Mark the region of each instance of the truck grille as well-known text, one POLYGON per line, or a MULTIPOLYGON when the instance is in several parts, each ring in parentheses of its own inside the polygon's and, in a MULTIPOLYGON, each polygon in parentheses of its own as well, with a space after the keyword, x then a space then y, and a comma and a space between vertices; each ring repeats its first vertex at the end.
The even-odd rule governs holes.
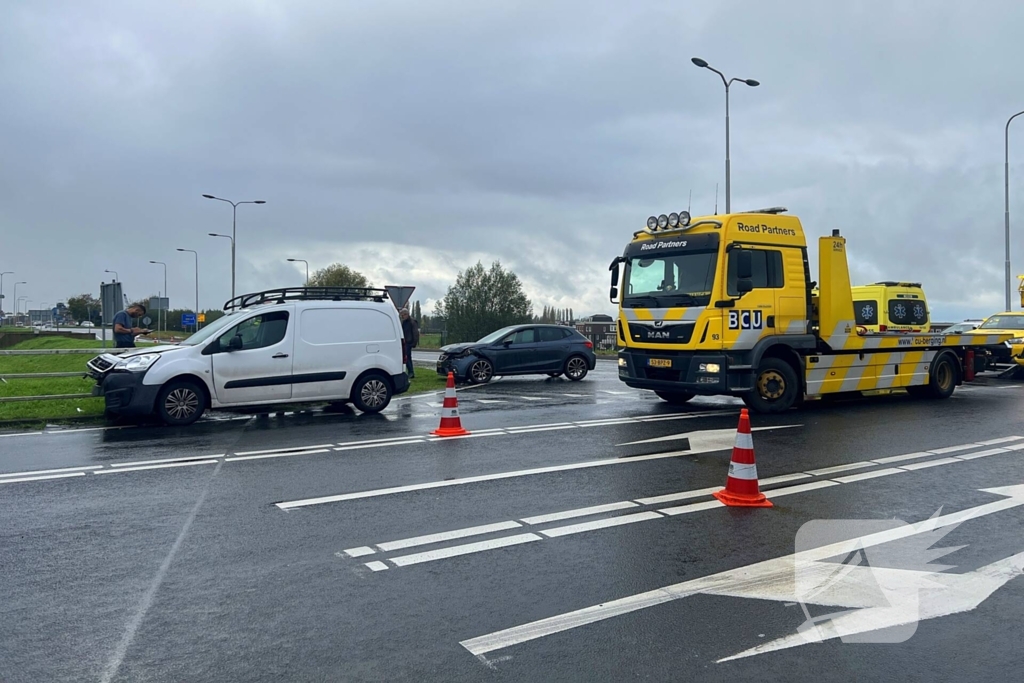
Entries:
POLYGON ((663 344, 684 344, 689 343, 695 327, 695 323, 691 321, 674 321, 670 322, 658 321, 644 322, 631 321, 628 326, 629 333, 632 341, 642 343, 663 344))

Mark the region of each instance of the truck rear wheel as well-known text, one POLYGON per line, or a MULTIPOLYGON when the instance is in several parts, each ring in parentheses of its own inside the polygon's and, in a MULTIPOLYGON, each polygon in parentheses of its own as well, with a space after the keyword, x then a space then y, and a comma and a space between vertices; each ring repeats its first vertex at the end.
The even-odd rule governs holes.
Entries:
POLYGON ((928 383, 924 385, 908 387, 907 391, 911 396, 924 398, 941 399, 947 398, 954 392, 957 379, 958 370, 950 354, 944 353, 934 360, 930 369, 928 383))
POLYGON ((756 371, 753 391, 743 394, 743 400, 748 407, 759 413, 778 413, 786 411, 794 405, 799 397, 801 390, 797 374, 790 364, 778 358, 770 357, 762 360, 756 371))
POLYGON ((671 392, 665 391, 655 391, 655 393, 658 397, 672 405, 681 405, 686 403, 696 396, 694 393, 683 391, 675 391, 671 392))

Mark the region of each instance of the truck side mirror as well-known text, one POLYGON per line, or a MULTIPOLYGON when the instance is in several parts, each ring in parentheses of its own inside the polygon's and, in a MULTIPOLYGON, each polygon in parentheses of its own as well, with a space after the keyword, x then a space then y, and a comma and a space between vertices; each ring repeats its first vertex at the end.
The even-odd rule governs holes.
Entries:
MULTIPOLYGON (((740 249, 737 254, 737 280, 750 280, 752 277, 752 255, 750 251, 745 249, 740 249)), ((752 287, 746 290, 750 291, 752 287)), ((740 289, 741 292, 745 290, 740 289)))
POLYGON ((738 278, 736 283, 737 291, 741 296, 753 290, 753 283, 751 278, 747 277, 748 278, 738 278))
POLYGON ((619 264, 625 260, 620 255, 613 260, 609 267, 611 274, 611 281, 609 293, 609 298, 612 303, 617 303, 616 299, 619 295, 618 285, 620 276, 619 271, 619 264))
POLYGON ((609 293, 610 302, 614 303, 617 298, 619 294, 618 286, 611 286, 609 293))

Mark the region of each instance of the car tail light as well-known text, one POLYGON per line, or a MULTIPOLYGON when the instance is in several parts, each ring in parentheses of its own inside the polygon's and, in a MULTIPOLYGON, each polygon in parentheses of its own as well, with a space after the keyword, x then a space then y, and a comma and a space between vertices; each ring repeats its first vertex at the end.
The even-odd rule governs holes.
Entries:
POLYGON ((593 349, 594 346, 591 340, 586 340, 585 343, 586 348, 591 349, 593 349))

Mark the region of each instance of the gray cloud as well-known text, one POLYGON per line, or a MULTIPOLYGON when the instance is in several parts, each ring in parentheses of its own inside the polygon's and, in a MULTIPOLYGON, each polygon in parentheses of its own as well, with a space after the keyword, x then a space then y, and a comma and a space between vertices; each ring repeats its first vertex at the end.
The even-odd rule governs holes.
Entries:
MULTIPOLYGON (((86 3, 9 1, 0 8, 0 157, 0 266, 31 282, 26 293, 39 303, 94 289, 107 267, 118 270, 130 294, 148 294, 162 285, 162 272, 149 259, 169 262, 171 297, 192 301, 192 260, 174 247, 199 248, 203 305, 219 305, 228 296, 227 243, 205 234, 230 230, 230 207, 199 198, 203 192, 269 203, 239 208, 239 290, 302 282, 302 274, 283 258, 308 258, 314 268, 339 259, 373 276, 417 285, 424 300, 438 297, 460 268, 497 259, 519 271, 536 303, 575 307, 576 311, 606 310, 607 264, 648 215, 683 208, 692 188, 694 212, 710 212, 723 174, 722 89, 715 76, 688 63, 699 54, 731 75, 758 78, 762 87, 736 86, 732 96, 734 208, 784 204, 801 217, 811 238, 839 227, 849 238, 854 281, 907 277, 924 282, 937 317, 983 316, 1002 306, 1002 127, 1007 115, 1024 107, 1019 33, 1024 7, 1006 0, 970 7, 952 2, 779 3, 525 2, 512 4, 383 2, 86 3)), ((1024 123, 1011 147, 1014 214, 1024 210, 1024 123)), ((1014 261, 1024 273, 1024 237, 1015 240, 1014 261)))

